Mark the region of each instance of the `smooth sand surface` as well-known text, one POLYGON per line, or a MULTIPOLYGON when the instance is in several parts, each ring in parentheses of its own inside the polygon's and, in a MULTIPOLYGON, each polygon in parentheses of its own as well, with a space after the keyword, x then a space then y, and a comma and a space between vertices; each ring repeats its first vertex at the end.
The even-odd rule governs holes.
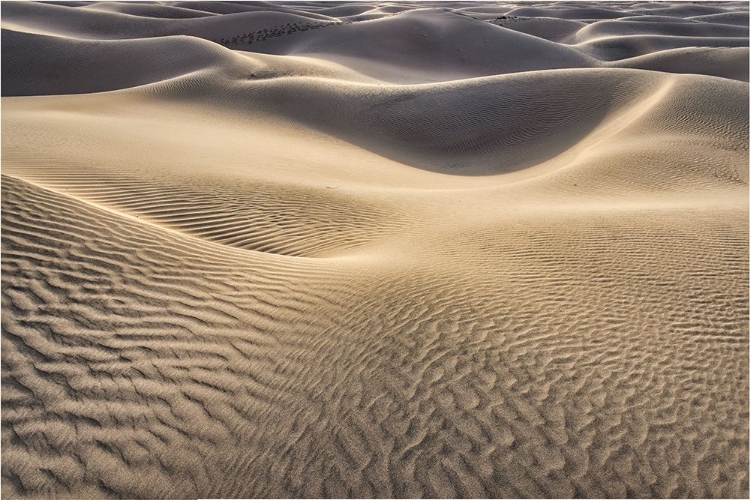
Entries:
POLYGON ((387 497, 746 497, 748 491, 748 3, 441 3, 3 2, 2 12, 2 498, 387 497))

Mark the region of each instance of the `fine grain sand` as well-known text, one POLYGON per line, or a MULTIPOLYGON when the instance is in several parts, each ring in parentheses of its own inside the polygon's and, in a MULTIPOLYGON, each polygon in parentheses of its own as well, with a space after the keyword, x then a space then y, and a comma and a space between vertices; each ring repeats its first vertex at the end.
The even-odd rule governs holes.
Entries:
POLYGON ((2 2, 2 494, 4 498, 383 497, 748 497, 748 4, 744 2, 525 3, 2 2))

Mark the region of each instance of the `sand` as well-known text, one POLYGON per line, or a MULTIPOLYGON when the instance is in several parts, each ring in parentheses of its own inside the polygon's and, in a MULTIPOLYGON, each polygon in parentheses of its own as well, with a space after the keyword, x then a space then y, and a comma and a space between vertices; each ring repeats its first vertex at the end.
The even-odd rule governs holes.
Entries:
POLYGON ((3 2, 2 12, 2 498, 393 497, 748 497, 748 8, 746 2, 488 3, 3 2))

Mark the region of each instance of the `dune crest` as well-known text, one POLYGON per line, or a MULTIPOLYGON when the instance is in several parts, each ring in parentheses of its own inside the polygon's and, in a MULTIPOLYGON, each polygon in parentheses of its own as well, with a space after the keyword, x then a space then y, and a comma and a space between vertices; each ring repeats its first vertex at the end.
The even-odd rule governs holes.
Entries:
POLYGON ((2 6, 2 489, 7 498, 508 497, 694 497, 748 498, 748 438, 748 7, 746 2, 535 2, 86 2, 5 2, 2 6))

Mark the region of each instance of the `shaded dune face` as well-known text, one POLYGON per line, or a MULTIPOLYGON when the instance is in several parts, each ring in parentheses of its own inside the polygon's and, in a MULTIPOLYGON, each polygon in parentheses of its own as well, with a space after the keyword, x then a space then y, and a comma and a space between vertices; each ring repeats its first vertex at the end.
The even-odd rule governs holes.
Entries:
POLYGON ((199 2, 3 3, 2 30, 2 491, 7 498, 378 497, 748 497, 748 10, 744 2, 529 3, 199 2))

